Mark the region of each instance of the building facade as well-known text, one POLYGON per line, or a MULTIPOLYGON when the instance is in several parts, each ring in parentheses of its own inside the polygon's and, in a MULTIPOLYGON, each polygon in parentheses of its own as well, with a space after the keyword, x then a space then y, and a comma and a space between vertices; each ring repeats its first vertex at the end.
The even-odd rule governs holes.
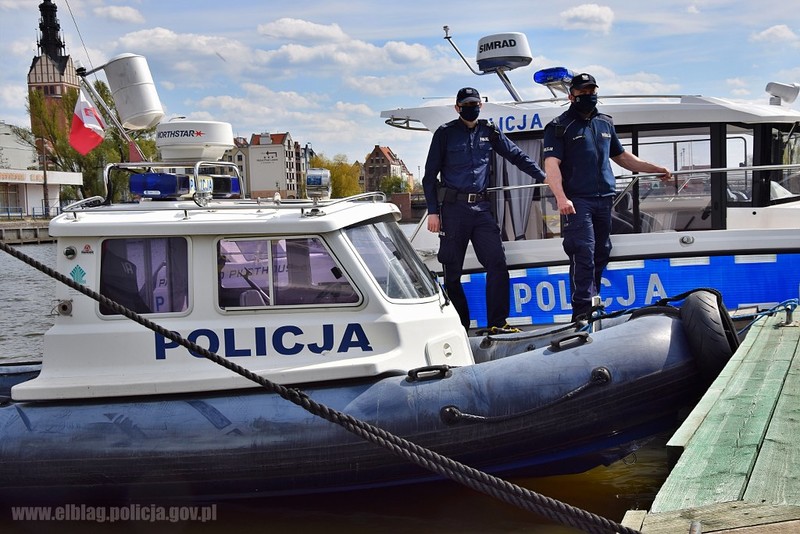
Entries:
POLYGON ((284 198, 299 198, 302 194, 304 182, 313 152, 309 145, 303 146, 293 140, 289 132, 272 134, 268 133, 252 134, 249 139, 238 137, 234 139, 234 148, 226 152, 223 159, 236 164, 245 183, 248 193, 251 197, 271 197, 277 192, 284 198))
POLYGON ((414 183, 414 177, 408 170, 404 162, 388 147, 375 145, 371 153, 366 156, 364 164, 364 192, 379 191, 381 186, 381 182, 384 178, 395 177, 399 177, 408 184, 409 190, 413 189, 414 183))

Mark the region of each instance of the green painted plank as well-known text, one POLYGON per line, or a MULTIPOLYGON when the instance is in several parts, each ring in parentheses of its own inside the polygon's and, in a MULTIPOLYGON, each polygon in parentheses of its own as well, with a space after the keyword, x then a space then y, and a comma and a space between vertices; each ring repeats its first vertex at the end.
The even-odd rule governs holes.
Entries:
POLYGON ((730 377, 726 388, 721 393, 690 441, 686 449, 657 496, 651 509, 654 513, 694 507, 717 502, 733 501, 741 499, 764 438, 790 363, 780 349, 781 332, 766 325, 758 333, 746 357, 730 377))
POLYGON ((734 354, 704 395, 666 444, 671 466, 675 464, 691 438, 702 423, 711 409, 727 386, 732 376, 736 375, 740 365, 747 357, 751 350, 759 351, 763 350, 763 345, 767 343, 766 336, 761 336, 759 343, 753 348, 761 330, 765 327, 769 318, 765 318, 752 326, 734 354))
POLYGON ((744 496, 746 500, 779 504, 789 504, 800 505, 800 448, 797 443, 800 438, 800 340, 800 327, 784 327, 778 349, 781 355, 792 359, 782 391, 744 496))

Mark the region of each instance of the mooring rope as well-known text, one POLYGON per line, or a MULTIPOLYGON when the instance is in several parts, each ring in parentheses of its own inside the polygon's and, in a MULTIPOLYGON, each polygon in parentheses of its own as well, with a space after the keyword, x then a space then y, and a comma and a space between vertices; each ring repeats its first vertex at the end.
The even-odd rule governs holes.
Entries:
POLYGON ((73 289, 107 306, 116 312, 206 358, 258 384, 267 390, 303 408, 313 414, 338 425, 367 441, 382 447, 414 464, 507 503, 537 514, 561 524, 593 533, 642 534, 637 531, 600 516, 527 489, 471 467, 418 445, 375 426, 316 402, 299 389, 286 387, 275 383, 196 344, 107 298, 28 256, 0 240, 0 249, 73 289))

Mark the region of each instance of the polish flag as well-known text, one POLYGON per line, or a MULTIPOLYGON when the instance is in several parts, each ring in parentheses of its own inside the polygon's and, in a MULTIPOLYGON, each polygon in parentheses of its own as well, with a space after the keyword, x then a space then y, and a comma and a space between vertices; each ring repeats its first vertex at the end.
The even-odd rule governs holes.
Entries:
POLYGON ((77 101, 72 120, 69 141, 70 145, 78 152, 84 156, 99 145, 104 140, 104 130, 105 126, 99 113, 89 101, 81 90, 77 101))

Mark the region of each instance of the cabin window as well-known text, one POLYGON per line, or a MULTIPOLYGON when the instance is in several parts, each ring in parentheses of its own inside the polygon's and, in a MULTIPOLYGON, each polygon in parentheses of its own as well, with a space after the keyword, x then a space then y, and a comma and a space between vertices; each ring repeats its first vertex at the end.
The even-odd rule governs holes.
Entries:
POLYGON ((219 271, 219 307, 225 309, 282 306, 317 305, 351 305, 359 302, 360 298, 348 278, 320 239, 315 237, 285 239, 223 239, 219 241, 217 259, 219 271))
POLYGON ((430 297, 438 292, 432 276, 413 250, 397 224, 392 221, 355 226, 347 229, 346 234, 363 260, 381 290, 387 297, 397 299, 412 299, 430 297))
MULTIPOLYGON (((101 247, 100 294, 137 313, 159 313, 182 312, 188 310, 188 246, 185 238, 116 238, 104 240, 101 247)), ((100 313, 104 315, 117 315, 110 307, 100 304, 100 313)))

